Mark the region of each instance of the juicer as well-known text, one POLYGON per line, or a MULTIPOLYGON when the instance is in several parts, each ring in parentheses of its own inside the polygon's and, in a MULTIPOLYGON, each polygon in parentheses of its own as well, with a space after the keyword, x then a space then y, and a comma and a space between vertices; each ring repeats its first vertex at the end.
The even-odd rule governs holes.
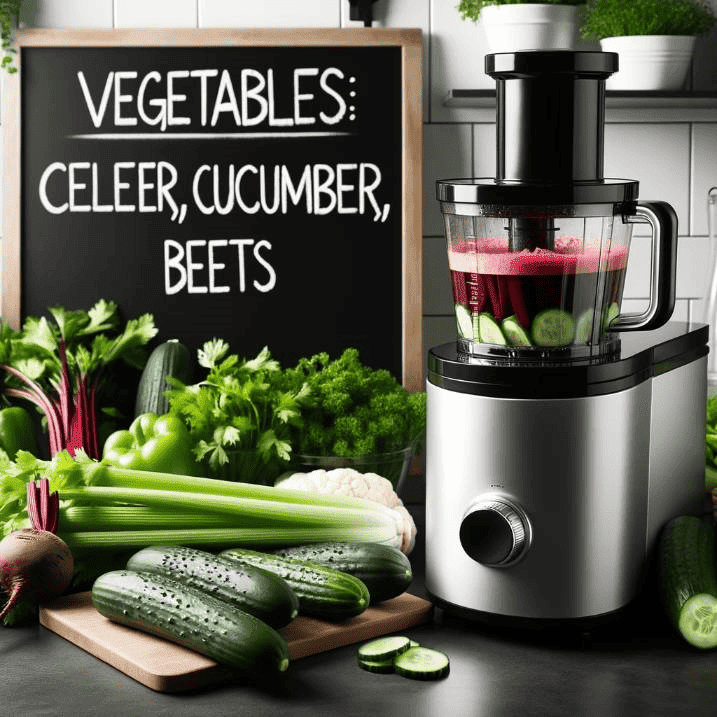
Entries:
POLYGON ((426 589, 438 607, 475 617, 506 621, 591 622, 617 615, 640 593, 661 526, 678 514, 700 512, 703 499, 707 326, 673 321, 678 220, 673 209, 663 201, 638 201, 638 181, 603 178, 605 79, 617 70, 618 55, 604 52, 530 51, 486 55, 486 72, 497 81, 497 177, 439 180, 436 188, 445 227, 457 329, 456 340, 431 348, 427 365, 426 522, 426 589), (650 300, 642 313, 624 313, 621 304, 633 226, 646 223, 651 231, 650 300))

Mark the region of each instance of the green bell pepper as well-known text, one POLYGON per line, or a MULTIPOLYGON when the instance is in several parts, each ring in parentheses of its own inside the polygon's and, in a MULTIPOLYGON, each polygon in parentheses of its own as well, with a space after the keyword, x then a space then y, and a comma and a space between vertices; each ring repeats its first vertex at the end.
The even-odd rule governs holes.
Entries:
POLYGON ((153 413, 145 413, 136 417, 127 430, 118 430, 107 437, 103 449, 103 459, 112 464, 126 468, 175 474, 200 476, 198 465, 191 451, 189 434, 185 425, 180 418, 167 414, 159 416, 153 413))
POLYGON ((34 425, 30 413, 24 408, 20 406, 11 406, 0 411, 0 446, 14 462, 18 450, 27 450, 37 457, 38 448, 34 425))

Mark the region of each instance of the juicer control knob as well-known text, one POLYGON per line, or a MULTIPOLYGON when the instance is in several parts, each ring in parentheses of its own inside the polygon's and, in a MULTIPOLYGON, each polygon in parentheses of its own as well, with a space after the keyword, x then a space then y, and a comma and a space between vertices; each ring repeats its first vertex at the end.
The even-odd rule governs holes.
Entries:
POLYGON ((517 506, 503 497, 481 499, 472 505, 464 516, 460 526, 459 536, 462 547, 472 559, 486 566, 506 566, 514 563, 524 554, 530 543, 530 527, 526 514, 517 506))

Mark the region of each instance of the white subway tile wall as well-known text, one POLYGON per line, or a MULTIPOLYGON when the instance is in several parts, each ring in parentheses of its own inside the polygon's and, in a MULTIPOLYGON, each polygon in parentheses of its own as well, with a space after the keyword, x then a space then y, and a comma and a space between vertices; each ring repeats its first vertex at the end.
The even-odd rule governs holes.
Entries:
POLYGON ((200 27, 340 27, 340 0, 312 0, 301 2, 293 0, 198 0, 199 21, 200 27))
MULTIPOLYGON (((490 89, 494 83, 484 72, 485 34, 482 27, 462 20, 456 8, 457 0, 377 0, 372 6, 375 27, 420 27, 424 33, 424 71, 423 284, 424 345, 428 347, 456 337, 440 210, 435 195, 435 181, 440 178, 495 175, 495 125, 469 108, 446 107, 444 101, 450 89, 490 89)), ((638 179, 641 199, 665 200, 675 207, 679 220, 676 319, 698 318, 707 281, 709 248, 707 233, 707 191, 717 184, 717 117, 710 115, 706 121, 664 121, 657 112, 645 111, 641 113, 608 113, 605 137, 605 176, 638 179)), ((350 19, 350 0, 262 0, 258 3, 240 0, 25 0, 20 20, 25 27, 131 27, 151 26, 246 27, 347 27, 361 25, 350 19)), ((633 241, 625 291, 625 310, 642 311, 649 292, 650 242, 643 227, 637 227, 633 241)), ((717 29, 698 40, 689 85, 696 90, 717 90, 717 29)), ((709 0, 716 9, 717 0, 709 0)))
POLYGON ((198 27, 198 9, 197 0, 114 0, 114 27, 198 27))

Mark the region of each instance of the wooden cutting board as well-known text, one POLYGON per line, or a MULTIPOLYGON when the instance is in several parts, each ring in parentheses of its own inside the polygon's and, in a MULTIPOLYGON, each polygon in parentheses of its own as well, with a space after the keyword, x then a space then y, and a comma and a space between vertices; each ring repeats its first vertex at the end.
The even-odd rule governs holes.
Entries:
MULTIPOLYGON (((211 686, 229 681, 238 677, 231 670, 198 653, 155 636, 111 622, 92 606, 90 591, 62 597, 40 609, 40 624, 151 689, 161 692, 176 692, 211 686)), ((367 609, 362 614, 347 621, 337 624, 302 616, 297 618, 280 631, 287 640, 292 660, 401 630, 426 621, 431 617, 433 604, 419 597, 405 593, 393 599, 367 609)))

